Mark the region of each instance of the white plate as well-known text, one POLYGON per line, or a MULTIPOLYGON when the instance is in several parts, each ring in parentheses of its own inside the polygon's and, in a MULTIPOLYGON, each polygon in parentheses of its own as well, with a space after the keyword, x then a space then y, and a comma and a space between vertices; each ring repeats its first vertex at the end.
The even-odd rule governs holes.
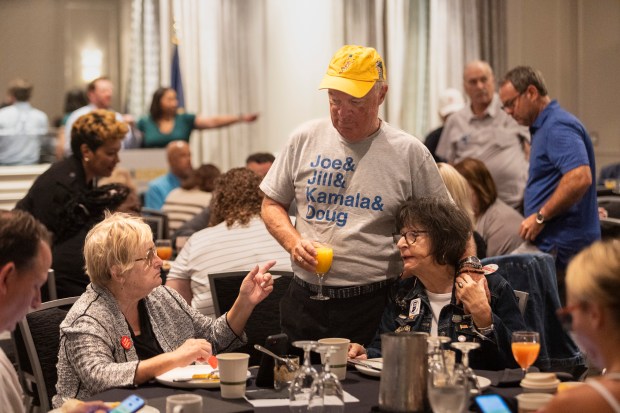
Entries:
MULTIPOLYGON (((179 388, 217 388, 221 385, 219 379, 213 380, 197 379, 185 382, 175 382, 174 379, 184 378, 193 376, 195 374, 208 374, 214 370, 210 365, 205 364, 203 365, 192 365, 184 367, 176 368, 156 377, 156 380, 160 383, 169 386, 179 388)), ((248 370, 247 377, 249 378, 251 374, 248 370)))
MULTIPOLYGON (((368 368, 367 367, 355 364, 356 369, 363 374, 374 377, 381 377, 381 371, 376 370, 368 368)), ((383 362, 382 358, 373 358, 375 359, 360 360, 360 361, 381 369, 383 366, 383 362)))

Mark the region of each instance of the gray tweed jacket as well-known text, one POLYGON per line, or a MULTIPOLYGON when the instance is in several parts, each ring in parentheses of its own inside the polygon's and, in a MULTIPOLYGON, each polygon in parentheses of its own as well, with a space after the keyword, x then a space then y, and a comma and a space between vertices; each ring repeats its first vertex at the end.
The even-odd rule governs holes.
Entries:
MULTIPOLYGON (((84 400, 93 395, 114 387, 132 387, 139 360, 134 346, 126 350, 120 343, 123 336, 131 337, 128 325, 113 295, 104 287, 90 284, 85 292, 75 303, 60 326, 60 346, 59 350, 57 393, 53 400, 54 407, 59 407, 69 398, 84 400)), ((146 297, 146 306, 155 336, 164 352, 170 352, 181 346, 189 338, 204 338, 212 344, 214 354, 229 351, 247 342, 245 334, 241 338, 236 336, 227 323, 225 314, 215 320, 205 316, 189 306, 175 290, 164 286, 159 286, 146 297)))

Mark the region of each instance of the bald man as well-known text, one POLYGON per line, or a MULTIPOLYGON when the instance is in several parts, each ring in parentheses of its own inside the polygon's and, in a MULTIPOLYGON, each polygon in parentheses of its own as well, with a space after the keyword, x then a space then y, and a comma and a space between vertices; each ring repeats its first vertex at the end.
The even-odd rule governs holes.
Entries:
POLYGON ((521 126, 503 111, 499 97, 495 92, 495 78, 491 68, 487 62, 476 60, 465 65, 463 78, 465 91, 469 99, 469 104, 449 117, 445 125, 436 150, 436 154, 452 163, 456 163, 467 157, 475 158, 481 160, 489 170, 496 184, 499 198, 514 208, 520 209, 528 172, 529 142, 529 133, 527 128, 521 126))
POLYGON ((184 141, 174 141, 169 143, 166 147, 167 158, 169 166, 169 172, 149 182, 144 201, 144 206, 152 209, 161 210, 167 196, 173 189, 180 187, 181 180, 186 179, 192 174, 191 154, 188 143, 184 141))

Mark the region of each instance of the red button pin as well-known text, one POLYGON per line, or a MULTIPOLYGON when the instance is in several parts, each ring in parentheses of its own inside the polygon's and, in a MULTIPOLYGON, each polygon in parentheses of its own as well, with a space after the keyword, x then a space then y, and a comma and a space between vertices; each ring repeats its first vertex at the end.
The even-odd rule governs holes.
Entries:
POLYGON ((130 337, 128 336, 122 336, 121 339, 121 345, 125 350, 129 350, 132 346, 132 341, 130 337))

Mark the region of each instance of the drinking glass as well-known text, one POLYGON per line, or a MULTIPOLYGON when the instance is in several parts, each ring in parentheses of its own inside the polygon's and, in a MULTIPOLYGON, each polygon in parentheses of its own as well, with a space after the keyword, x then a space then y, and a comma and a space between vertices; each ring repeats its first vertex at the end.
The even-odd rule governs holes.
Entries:
POLYGON ((440 348, 441 346, 451 341, 450 337, 442 336, 431 336, 427 338, 428 346, 428 356, 429 370, 435 369, 437 370, 446 371, 446 365, 449 368, 453 367, 454 363, 450 364, 446 359, 446 352, 440 348))
POLYGON ((470 383, 470 388, 475 390, 480 395, 480 389, 477 377, 474 371, 469 367, 469 363, 468 354, 470 350, 474 350, 480 348, 480 343, 474 342, 454 342, 450 345, 454 348, 460 350, 462 355, 461 360, 461 364, 456 368, 463 370, 464 375, 470 383))
POLYGON ((313 244, 317 253, 316 259, 317 261, 317 265, 315 271, 319 281, 319 287, 317 295, 309 297, 312 299, 317 300, 329 300, 330 298, 322 294, 323 284, 323 280, 326 274, 330 269, 333 259, 333 250, 331 245, 324 243, 315 241, 313 244))
POLYGON ((524 377, 528 369, 534 362, 537 358, 540 350, 540 337, 538 332, 528 331, 517 331, 512 333, 512 351, 515 359, 522 369, 524 377))
POLYGON ((293 346, 304 349, 304 360, 303 364, 299 369, 289 388, 290 411, 293 413, 307 413, 310 400, 312 385, 318 374, 317 370, 311 365, 310 358, 310 351, 318 346, 318 342, 314 341, 305 340, 303 341, 296 341, 292 343, 293 346))
POLYGON ((314 413, 343 413, 345 408, 343 388, 336 374, 331 371, 331 366, 330 359, 331 355, 341 350, 336 346, 321 345, 313 350, 324 354, 324 363, 323 370, 314 381, 311 390, 311 397, 308 411, 314 413))
POLYGON ((161 260, 169 260, 172 256, 172 247, 171 240, 169 239, 159 239, 155 241, 155 243, 157 254, 161 260))
POLYGON ((465 374, 465 370, 456 366, 452 370, 448 369, 431 369, 428 373, 428 391, 429 401, 434 413, 461 413, 466 405, 469 398, 469 382, 465 374))

